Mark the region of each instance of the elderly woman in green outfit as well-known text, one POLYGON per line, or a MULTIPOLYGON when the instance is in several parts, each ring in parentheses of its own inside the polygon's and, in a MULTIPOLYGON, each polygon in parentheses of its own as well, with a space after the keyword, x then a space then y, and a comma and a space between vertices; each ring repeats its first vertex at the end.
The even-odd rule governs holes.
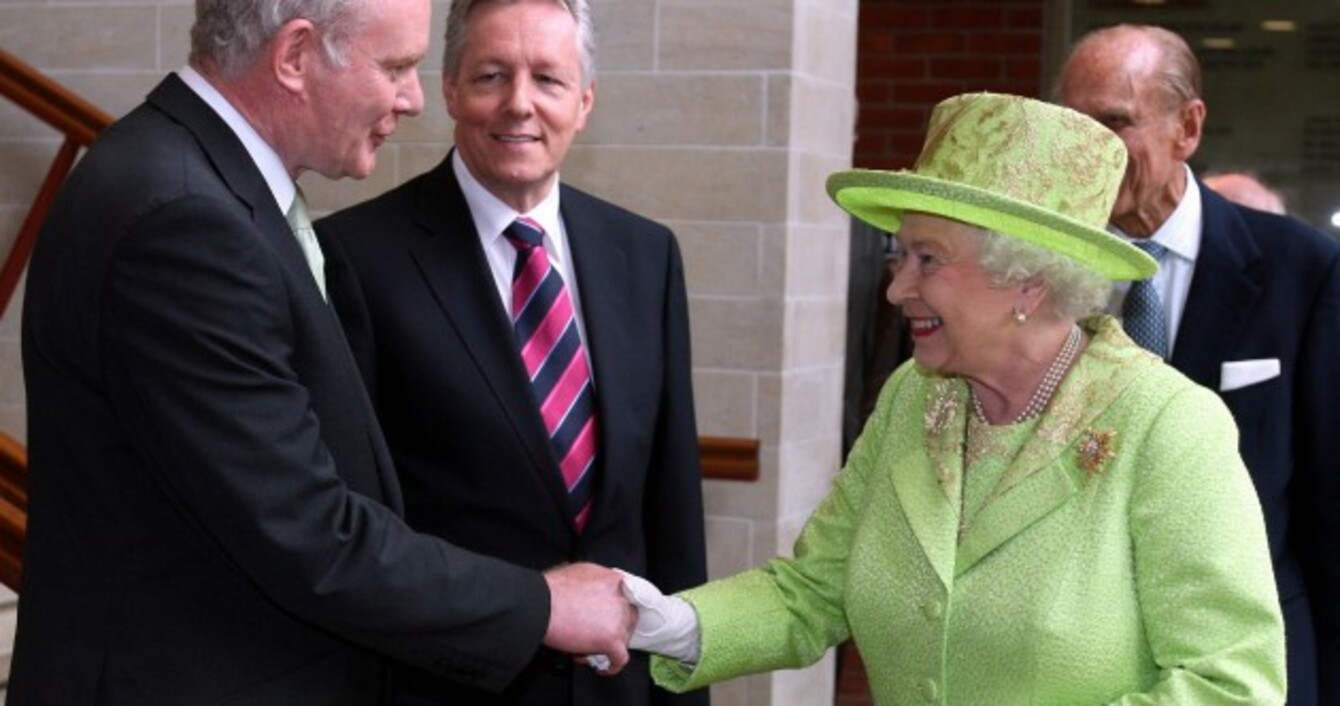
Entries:
POLYGON ((1118 137, 1080 113, 1025 98, 971 93, 944 101, 934 110, 924 151, 911 172, 849 171, 831 176, 828 191, 846 211, 896 235, 901 250, 888 296, 910 320, 916 358, 895 372, 831 492, 809 520, 790 557, 668 598, 636 576, 624 584, 641 615, 631 646, 659 653, 652 668, 659 684, 684 691, 741 674, 807 665, 851 635, 863 656, 876 704, 1283 704, 1285 691, 1283 631, 1258 501, 1237 450, 1235 426, 1219 399, 1132 343, 1113 319, 1099 315, 1114 279, 1145 279, 1157 269, 1151 258, 1103 230, 1126 166, 1126 153, 1118 137))

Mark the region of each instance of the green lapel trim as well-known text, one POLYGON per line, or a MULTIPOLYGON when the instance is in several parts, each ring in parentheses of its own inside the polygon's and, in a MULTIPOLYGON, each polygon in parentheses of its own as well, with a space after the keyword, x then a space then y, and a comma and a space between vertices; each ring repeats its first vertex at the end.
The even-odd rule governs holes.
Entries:
POLYGON ((925 377, 925 372, 917 371, 924 384, 911 388, 918 393, 911 397, 919 406, 925 430, 924 456, 910 458, 896 464, 892 481, 905 516, 930 563, 946 587, 952 586, 957 548, 957 530, 961 510, 962 444, 966 416, 967 386, 961 379, 925 377))

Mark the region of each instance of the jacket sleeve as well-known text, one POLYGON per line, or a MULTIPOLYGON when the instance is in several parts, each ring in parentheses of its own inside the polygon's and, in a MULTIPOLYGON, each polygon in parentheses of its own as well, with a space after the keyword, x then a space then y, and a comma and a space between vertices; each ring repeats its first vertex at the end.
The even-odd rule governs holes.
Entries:
POLYGON ((1161 679, 1144 694, 1128 694, 1114 704, 1284 704, 1285 678, 1283 627, 1261 511, 1252 483, 1237 453, 1237 432, 1228 410, 1210 390, 1189 386, 1186 391, 1172 397, 1141 441, 1130 511, 1137 597, 1153 659, 1160 668, 1161 679))
POLYGON ((135 447, 146 455, 152 482, 272 601, 297 617, 383 653, 438 672, 499 689, 525 664, 542 639, 548 617, 548 593, 542 576, 413 532, 388 507, 350 489, 344 480, 353 469, 338 469, 321 436, 310 387, 293 362, 313 342, 297 335, 295 313, 309 304, 297 300, 274 244, 241 210, 200 196, 170 201, 142 217, 120 244, 104 286, 100 343, 104 348, 107 378, 120 419, 134 420, 135 447))
POLYGON ((878 428, 888 415, 884 408, 911 369, 905 366, 894 374, 881 396, 881 403, 854 446, 847 463, 835 481, 832 490, 812 514, 795 545, 794 558, 776 558, 763 566, 679 594, 693 606, 699 618, 701 659, 692 668, 672 659, 654 655, 651 671, 656 682, 674 691, 692 690, 737 676, 813 664, 830 648, 849 637, 844 598, 844 579, 853 534, 864 502, 868 477, 875 465, 878 444, 884 433, 878 428))

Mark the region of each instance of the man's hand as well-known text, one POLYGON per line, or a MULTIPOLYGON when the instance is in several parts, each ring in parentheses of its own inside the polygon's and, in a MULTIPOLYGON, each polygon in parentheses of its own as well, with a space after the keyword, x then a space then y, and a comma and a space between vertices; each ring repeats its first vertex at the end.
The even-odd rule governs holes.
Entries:
POLYGON ((625 598, 621 589, 622 573, 589 563, 578 563, 552 569, 544 573, 551 595, 551 615, 543 644, 553 649, 575 655, 606 655, 611 663, 602 673, 610 675, 618 673, 629 661, 627 643, 637 620, 637 612, 625 598))

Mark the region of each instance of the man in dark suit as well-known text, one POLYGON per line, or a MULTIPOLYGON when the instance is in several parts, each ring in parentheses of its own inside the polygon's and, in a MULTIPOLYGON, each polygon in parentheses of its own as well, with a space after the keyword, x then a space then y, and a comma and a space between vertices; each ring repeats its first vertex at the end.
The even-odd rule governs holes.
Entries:
MULTIPOLYGON (((1105 123, 1124 139, 1132 159, 1111 220, 1114 227, 1134 242, 1158 244, 1162 269, 1152 282, 1162 341, 1150 344, 1192 379, 1219 392, 1240 426, 1240 452, 1253 477, 1264 510, 1287 634, 1290 705, 1340 704, 1340 558, 1333 549, 1340 532, 1340 344, 1340 245, 1301 222, 1230 203, 1197 181, 1186 164, 1200 142, 1206 109, 1200 97, 1200 71, 1193 53, 1178 35, 1157 27, 1124 25, 1095 31, 1078 41, 1064 67, 1058 86, 1058 100, 1105 123)), ((1138 298, 1134 286, 1124 297, 1132 303, 1138 298)))
POLYGON ((292 180, 308 169, 333 178, 368 175, 378 146, 423 100, 415 69, 428 44, 429 0, 279 3, 268 0, 200 0, 189 66, 159 83, 143 105, 108 129, 76 168, 55 204, 30 264, 23 324, 23 356, 29 408, 31 503, 10 704, 284 704, 374 705, 386 695, 385 655, 479 688, 500 690, 545 642, 559 651, 608 654, 616 672, 628 658, 622 646, 636 617, 619 593, 620 574, 585 563, 546 573, 505 563, 411 530, 401 519, 402 499, 387 449, 337 321, 324 299, 310 223, 287 224, 284 210, 302 201, 292 180))
MULTIPOLYGON (((331 292, 386 433, 405 492, 409 524, 470 549, 533 568, 582 559, 621 568, 674 590, 705 581, 703 510, 692 394, 686 291, 678 247, 669 229, 558 182, 558 169, 594 100, 591 17, 585 0, 455 1, 447 20, 443 90, 455 127, 455 147, 438 167, 379 197, 323 220, 318 225, 328 257, 331 292), (550 357, 536 352, 549 344, 526 323, 532 317, 552 323, 557 343, 550 357), (548 274, 537 293, 529 286, 536 267, 548 274), (530 233, 535 242, 520 241, 517 230, 530 233), (573 398, 553 401, 566 388, 573 398)), ((707 696, 674 697, 650 684, 644 654, 615 679, 597 679, 562 655, 541 652, 503 694, 496 697, 411 667, 396 675, 396 704, 628 705, 703 702, 707 696)))

